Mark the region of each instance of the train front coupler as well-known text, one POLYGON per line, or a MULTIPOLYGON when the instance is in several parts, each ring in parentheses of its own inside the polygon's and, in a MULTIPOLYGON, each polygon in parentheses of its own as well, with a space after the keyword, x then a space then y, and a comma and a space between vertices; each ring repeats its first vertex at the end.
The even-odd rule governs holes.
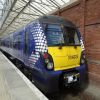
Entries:
POLYGON ((78 72, 71 72, 67 73, 64 73, 63 76, 63 85, 66 87, 68 87, 74 84, 75 84, 79 83, 80 77, 80 73, 78 72))

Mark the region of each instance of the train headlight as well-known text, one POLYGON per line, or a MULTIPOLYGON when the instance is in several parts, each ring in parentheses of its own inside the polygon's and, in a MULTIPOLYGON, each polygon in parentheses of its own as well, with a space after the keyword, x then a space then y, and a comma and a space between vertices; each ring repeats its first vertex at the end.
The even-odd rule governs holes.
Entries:
POLYGON ((53 63, 49 62, 47 65, 47 69, 50 70, 54 69, 53 68, 53 63))
POLYGON ((46 64, 49 63, 49 59, 45 59, 45 62, 46 64))
POLYGON ((47 70, 53 70, 54 68, 53 60, 51 55, 47 53, 40 53, 41 55, 41 57, 44 63, 44 65, 47 70))

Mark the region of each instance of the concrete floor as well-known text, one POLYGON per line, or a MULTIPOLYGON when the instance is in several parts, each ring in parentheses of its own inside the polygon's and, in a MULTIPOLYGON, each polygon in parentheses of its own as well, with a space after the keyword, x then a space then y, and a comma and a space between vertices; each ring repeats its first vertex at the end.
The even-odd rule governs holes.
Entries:
POLYGON ((86 98, 83 100, 100 100, 100 87, 95 84, 89 84, 88 86, 83 93, 83 97, 86 98))
POLYGON ((33 84, 31 84, 31 82, 22 74, 19 75, 18 73, 22 73, 21 72, 17 70, 19 69, 15 69, 14 67, 11 66, 15 66, 10 63, 9 62, 1 52, 0 53, 0 100, 48 100, 33 84), (27 84, 25 81, 25 80, 28 82, 27 84), (20 75, 21 75, 23 76, 21 77, 20 75))
POLYGON ((61 92, 55 95, 47 97, 51 100, 100 100, 100 88, 98 86, 92 85, 89 84, 87 87, 81 90, 75 89, 72 88, 68 89, 67 88, 61 91, 59 91, 61 92))

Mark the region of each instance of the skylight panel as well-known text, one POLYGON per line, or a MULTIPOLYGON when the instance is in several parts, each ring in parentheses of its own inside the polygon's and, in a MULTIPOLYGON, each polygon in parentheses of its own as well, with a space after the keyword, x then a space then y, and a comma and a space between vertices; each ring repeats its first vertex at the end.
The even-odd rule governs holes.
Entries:
POLYGON ((53 0, 57 2, 55 3, 58 3, 60 5, 64 5, 64 2, 61 0, 53 0))

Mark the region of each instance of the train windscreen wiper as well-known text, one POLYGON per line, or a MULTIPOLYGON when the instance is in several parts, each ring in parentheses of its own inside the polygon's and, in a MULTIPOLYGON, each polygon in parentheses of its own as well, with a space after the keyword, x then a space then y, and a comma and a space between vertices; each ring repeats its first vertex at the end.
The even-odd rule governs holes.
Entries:
POLYGON ((59 44, 59 49, 62 49, 62 45, 63 47, 64 42, 61 40, 59 44))

